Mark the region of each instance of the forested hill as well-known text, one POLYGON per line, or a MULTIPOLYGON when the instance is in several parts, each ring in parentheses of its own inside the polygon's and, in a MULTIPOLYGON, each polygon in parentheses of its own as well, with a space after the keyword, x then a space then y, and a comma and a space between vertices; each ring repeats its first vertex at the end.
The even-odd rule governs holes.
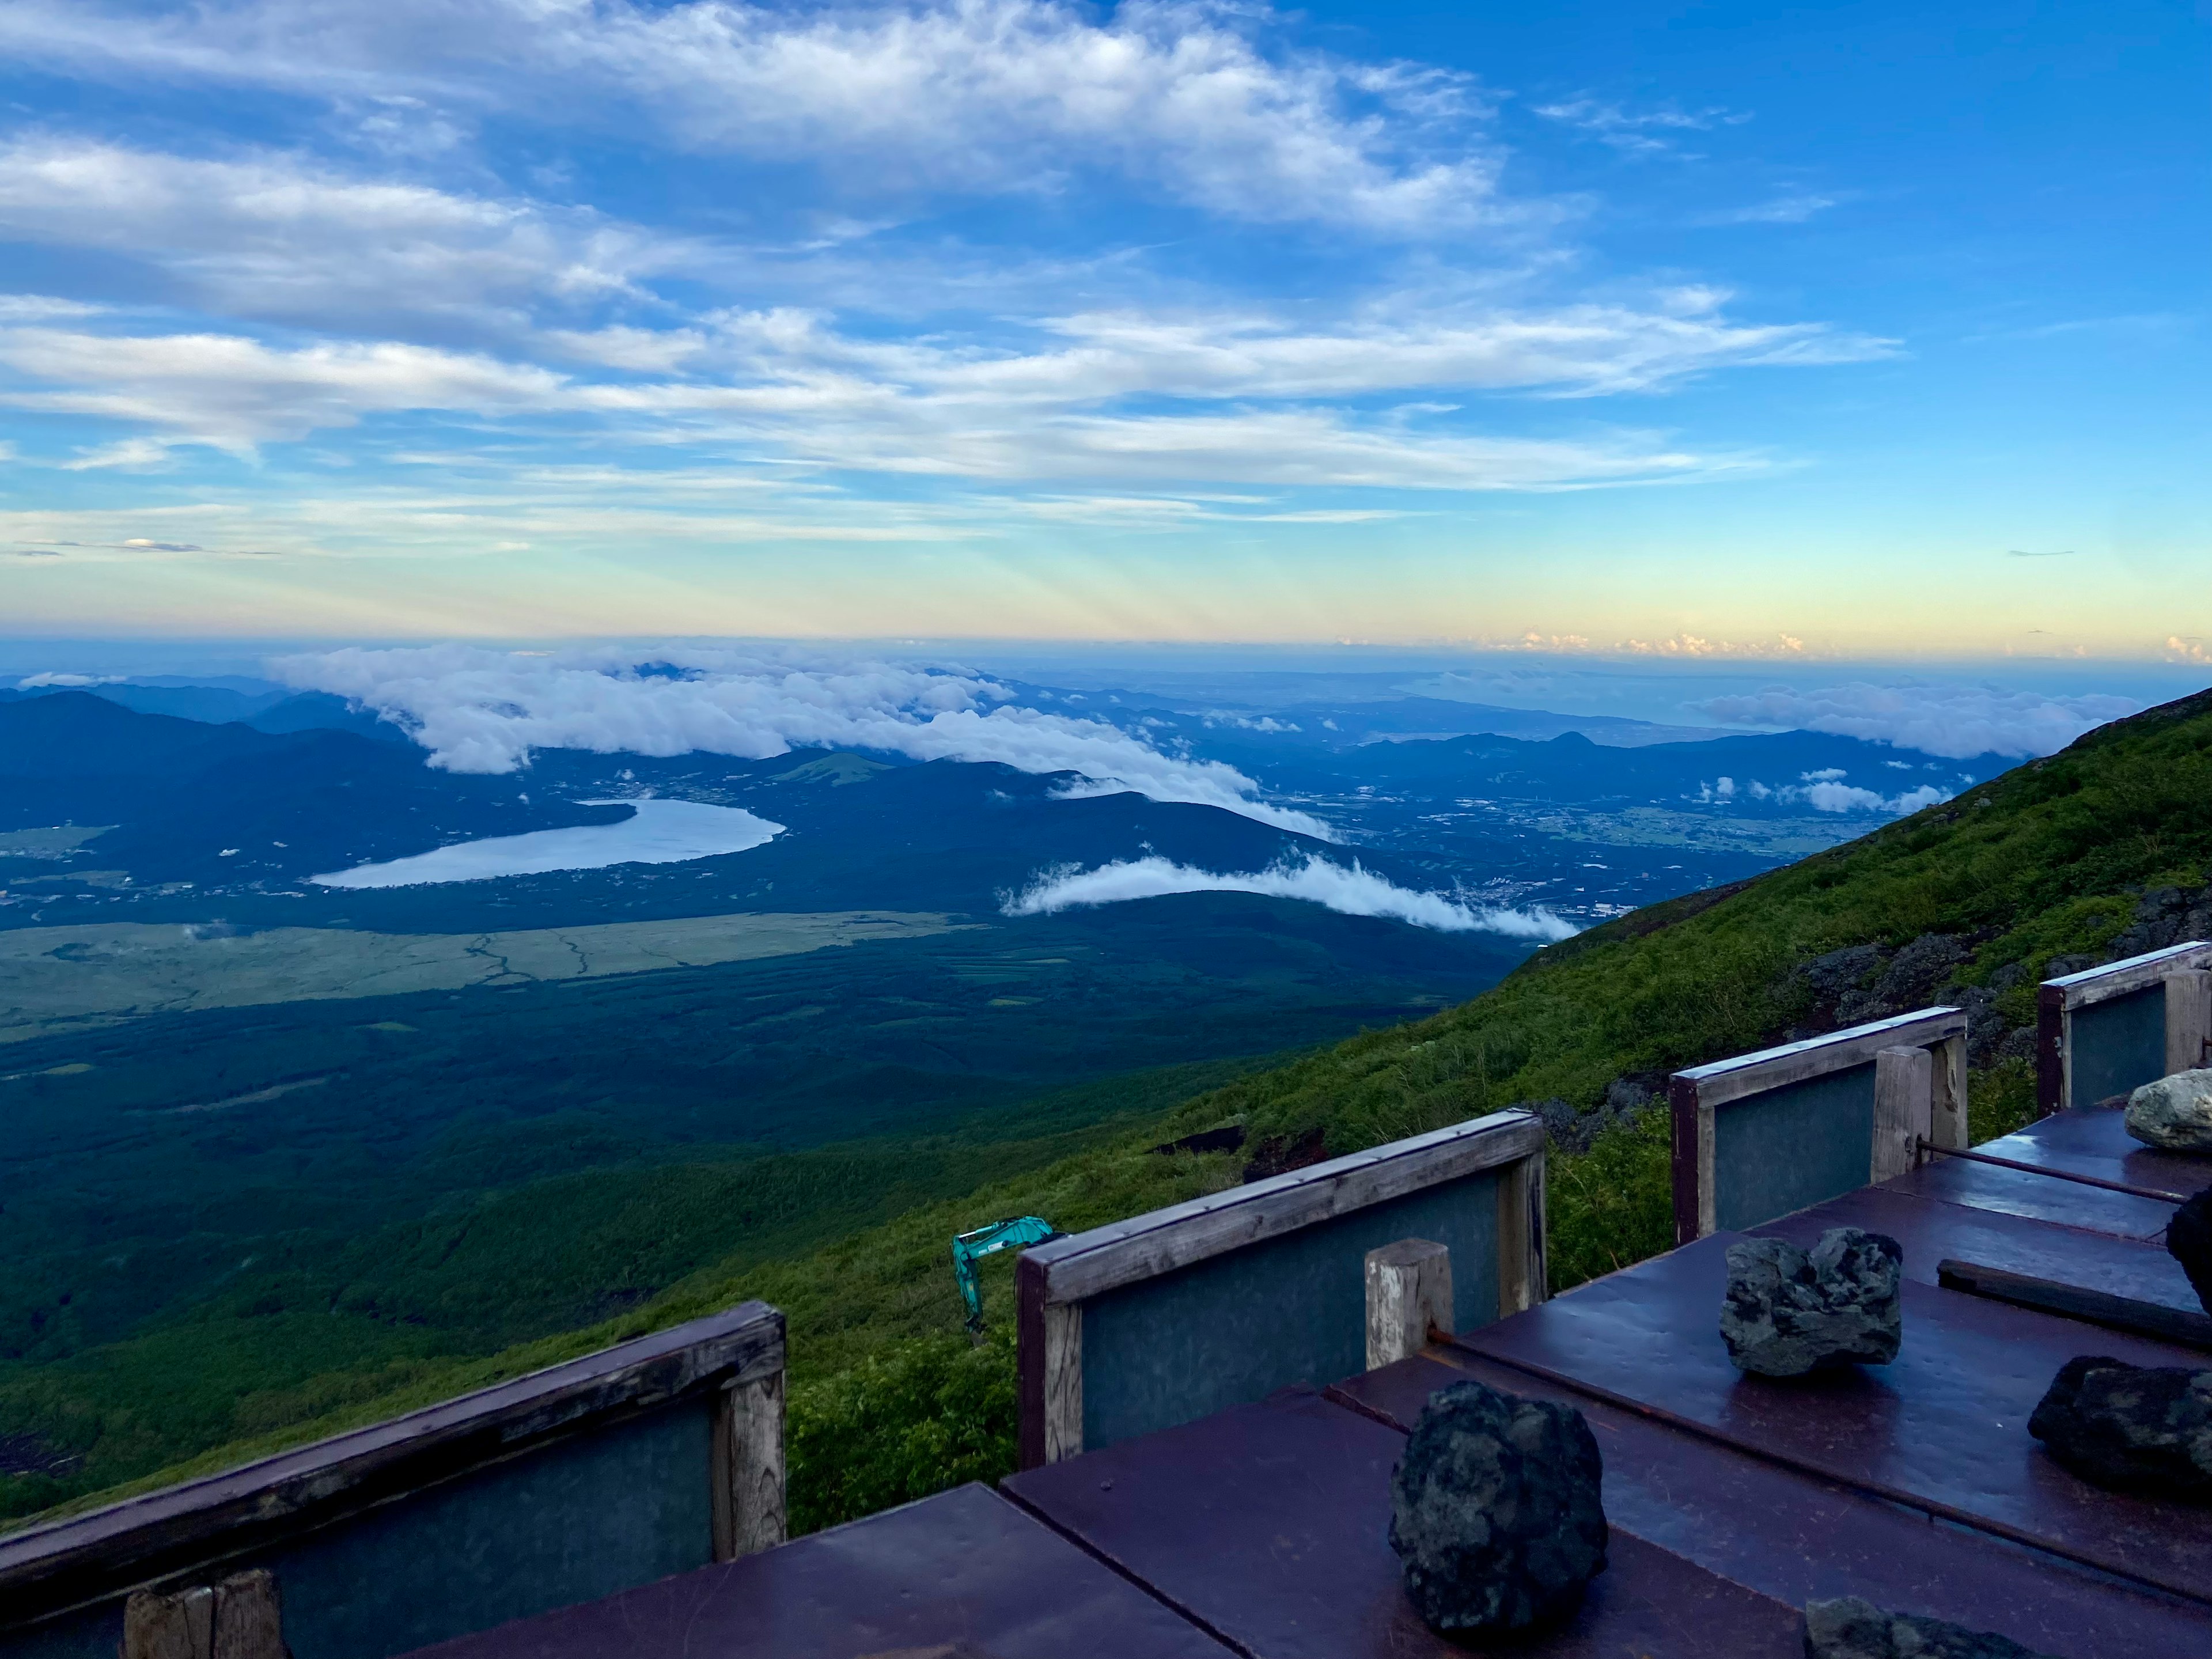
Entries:
MULTIPOLYGON (((1549 1194, 1554 1285, 1563 1287, 1668 1243, 1667 1115, 1650 1107, 1668 1070, 1942 999, 1973 1010, 1972 1103, 1977 1139, 2008 1128, 2031 1109, 2034 983, 2048 975, 2212 933, 2212 692, 2124 720, 1853 842, 1745 883, 1652 906, 1540 952, 1487 994, 1424 1021, 1371 1032, 1161 1109, 1135 1103, 1104 1133, 1053 1140, 1025 1167, 1010 1144, 975 1160, 1000 1176, 953 1201, 931 1201, 827 1248, 773 1258, 756 1249, 698 1272, 611 1322, 482 1358, 382 1363, 318 1375, 313 1388, 265 1395, 258 1421, 212 1401, 204 1422, 234 1422, 228 1436, 157 1427, 149 1411, 135 1417, 138 1457, 158 1443, 193 1461, 136 1482, 141 1486, 378 1417, 758 1295, 790 1316, 792 1506, 797 1525, 820 1525, 1012 1467, 1013 1413, 1010 1260, 985 1264, 993 1340, 970 1349, 945 1253, 951 1233, 1007 1214, 1037 1213, 1073 1231, 1236 1183, 1255 1162, 1264 1170, 1351 1151, 1518 1103, 1537 1106, 1554 1129, 1549 1194), (1198 1154, 1156 1150, 1192 1132, 1231 1126, 1244 1131, 1240 1149, 1198 1154)), ((24 1377, 5 1389, 62 1443, 71 1432, 64 1396, 49 1379, 24 1377)), ((22 1478, 1 1513, 85 1492, 86 1483, 22 1478)))
POLYGON ((2026 1109, 2030 1098, 2036 981, 2212 932, 2212 692, 2203 692, 2096 730, 2062 753, 2023 766, 1867 836, 1743 883, 1649 907, 1540 951, 1489 993, 1421 1023, 1365 1036, 1289 1067, 1257 1075, 1191 1106, 1191 1116, 1233 1116, 1257 1136, 1322 1128, 1334 1152, 1515 1103, 1558 1103, 1585 1115, 1633 1100, 1674 1069, 1947 1000, 1971 1009, 1978 1132, 1988 1134, 2026 1109))
MULTIPOLYGON (((664 1299, 659 1316, 690 1316, 746 1294, 775 1299, 791 1312, 798 1374, 793 1421, 794 1513, 817 1524, 1010 1465, 1013 1401, 1008 1330, 980 1352, 965 1350, 943 1250, 951 1231, 1002 1215, 1038 1212, 1073 1231, 1238 1182, 1249 1164, 1346 1152, 1519 1103, 1539 1107, 1555 1127, 1548 1195, 1554 1285, 1561 1288, 1669 1244, 1667 1115, 1655 1100, 1667 1071, 1948 997, 1973 1010, 1972 1100, 1978 1139, 2010 1128, 2032 1109, 2034 984, 2048 974, 2212 933, 2212 691, 2099 729, 2057 756, 2028 763, 1864 838, 1742 884, 1650 907, 1540 952, 1489 993, 1426 1020, 1370 1033, 1199 1097, 1107 1146, 907 1218, 805 1260, 726 1274, 702 1273, 664 1299), (1179 1137, 1231 1124, 1245 1130, 1238 1152, 1163 1156, 1152 1149, 1179 1137)), ((1009 1306, 1011 1267, 1000 1261, 985 1277, 1000 1310, 1009 1306)))

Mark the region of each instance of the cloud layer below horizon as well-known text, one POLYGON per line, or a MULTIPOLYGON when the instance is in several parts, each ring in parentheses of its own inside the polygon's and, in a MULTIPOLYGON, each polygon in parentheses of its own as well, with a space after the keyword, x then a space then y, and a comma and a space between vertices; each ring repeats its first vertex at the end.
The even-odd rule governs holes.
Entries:
POLYGON ((1315 902, 1343 915, 1392 919, 1439 932, 1488 932, 1515 939, 1548 943, 1571 937, 1579 929, 1545 908, 1505 908, 1470 905, 1443 896, 1402 888, 1353 861, 1348 867, 1315 854, 1301 860, 1285 860, 1255 873, 1212 872, 1156 855, 1112 862, 1088 870, 1071 866, 1042 872, 1024 891, 1006 896, 1001 907, 1006 915, 1031 915, 1169 896, 1215 891, 1257 895, 1315 902))
POLYGON ((927 760, 998 763, 1034 775, 1076 774, 1070 794, 1133 791, 1152 799, 1212 805, 1297 834, 1333 841, 1330 827, 1309 813, 1264 801, 1255 781, 1225 763, 1171 755, 1104 721, 1026 708, 994 681, 960 671, 805 651, 664 645, 647 657, 614 646, 528 653, 453 645, 380 650, 358 648, 277 659, 270 670, 294 687, 333 693, 396 721, 430 751, 430 764, 458 772, 508 773, 526 766, 533 750, 551 747, 666 757, 696 751, 762 759, 799 747, 863 748, 927 760))
POLYGON ((1881 685, 1856 681, 1817 689, 1777 688, 1709 698, 1694 704, 1698 711, 1724 723, 1815 731, 1913 749, 1946 758, 1964 759, 1987 754, 2014 759, 2050 755, 2102 724, 2139 712, 2145 706, 2138 698, 2111 693, 2062 695, 1975 685, 1911 684, 1881 685))

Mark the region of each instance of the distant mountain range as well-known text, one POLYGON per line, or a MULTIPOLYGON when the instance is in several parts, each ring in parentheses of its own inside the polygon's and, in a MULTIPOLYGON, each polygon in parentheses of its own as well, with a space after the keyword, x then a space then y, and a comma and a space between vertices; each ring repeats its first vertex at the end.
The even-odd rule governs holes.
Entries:
MULTIPOLYGON (((185 884, 254 902, 272 894, 322 903, 308 878, 467 841, 622 820, 627 808, 585 802, 651 793, 744 806, 789 829, 769 847, 699 862, 686 896, 628 896, 625 907, 823 908, 871 904, 987 911, 1043 870, 1153 855, 1212 872, 1254 872, 1286 856, 1355 857, 1389 878, 1421 889, 1478 884, 1510 867, 1521 880, 1547 856, 1565 868, 1591 864, 1577 849, 1497 817, 1501 803, 1615 812, 1638 806, 1700 812, 1712 824, 1781 817, 1844 824, 1917 806, 2001 769, 1995 756, 1960 763, 1844 738, 1801 732, 1630 746, 1602 746, 1576 730, 1538 740, 1489 734, 1363 743, 1228 726, 1171 712, 1128 714, 1128 725, 1204 757, 1227 761, 1340 825, 1340 848, 1212 807, 1157 801, 1133 793, 1067 799, 1072 775, 1023 774, 1006 766, 803 751, 755 761, 698 753, 666 759, 545 750, 521 774, 486 775, 441 771, 397 728, 325 694, 251 693, 229 687, 107 686, 0 693, 0 833, 70 825, 99 830, 66 859, 25 877, 62 892, 72 871, 100 872, 102 902, 174 911, 185 884), (1487 838, 1449 852, 1453 820, 1487 838)), ((571 878, 520 878, 443 893, 441 915, 490 902, 576 922, 595 901, 571 878)), ((348 896, 343 915, 397 916, 422 906, 419 890, 348 896)), ((1678 886, 1694 884, 1702 866, 1689 858, 1678 886)), ((0 925, 23 925, 21 905, 9 905, 0 925)))

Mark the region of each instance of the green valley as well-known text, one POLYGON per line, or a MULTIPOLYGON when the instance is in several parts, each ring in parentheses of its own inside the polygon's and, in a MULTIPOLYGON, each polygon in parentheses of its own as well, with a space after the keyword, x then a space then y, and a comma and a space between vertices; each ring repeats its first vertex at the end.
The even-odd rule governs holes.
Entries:
MULTIPOLYGON (((755 1296, 791 1316, 793 1518, 817 1526, 1011 1464, 1010 1261, 985 1264, 992 1340, 969 1348, 944 1250, 953 1231, 1027 1212, 1073 1231, 1237 1182, 1255 1148, 1314 1136, 1337 1154, 1520 1103, 1540 1107, 1556 1131, 1550 1190, 1554 1284, 1575 1284, 1668 1243, 1665 1115, 1642 1106, 1669 1069, 1943 998, 1973 1010, 1972 1114, 1978 1139, 2014 1126, 2030 1109, 2033 984, 2048 972, 2156 947, 2212 918, 2212 693, 2117 723, 1950 800, 1763 877, 1646 908, 1537 953, 1492 988, 1425 1018, 1365 1030, 1322 1048, 1297 1044, 1291 1021, 1224 1029, 1217 1070, 1162 1068, 1049 1102, 1014 1090, 956 1122, 883 1115, 878 1139, 726 1160, 644 1146, 627 1168, 578 1175, 529 1166, 501 1128, 440 1143, 440 1154, 507 1168, 501 1192, 362 1239, 355 1255, 241 1264, 228 1279, 118 1338, 0 1367, 4 1424, 47 1449, 48 1467, 19 1469, 4 1488, 15 1516, 122 1481, 151 1481, 367 1419, 755 1296), (498 1349, 479 1339, 503 1328, 495 1306, 571 1316, 574 1328, 498 1349), (1186 1133, 1232 1124, 1244 1129, 1245 1151, 1199 1155, 1152 1150, 1186 1133), (1296 1046, 1307 1051, 1261 1070, 1240 1057, 1296 1046)), ((1006 1018, 1067 1023, 1068 1006, 1042 967, 970 981, 1006 1018)), ((958 934, 852 951, 952 948, 958 934)), ((559 1139, 547 1119, 530 1144, 559 1139)))

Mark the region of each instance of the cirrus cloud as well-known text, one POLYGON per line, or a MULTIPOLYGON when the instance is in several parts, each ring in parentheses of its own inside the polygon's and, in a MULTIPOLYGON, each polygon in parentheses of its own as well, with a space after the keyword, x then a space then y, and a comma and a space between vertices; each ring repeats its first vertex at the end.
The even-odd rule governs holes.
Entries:
POLYGON ((408 98, 428 112, 454 105, 573 119, 585 107, 611 127, 630 117, 681 149, 786 163, 797 157, 871 193, 921 191, 1052 192, 1067 173, 1108 170, 1165 198, 1243 220, 1330 222, 1424 239, 1546 210, 1500 198, 1498 155, 1480 129, 1486 106, 1468 76, 1419 64, 1363 62, 1268 44, 1280 21, 1261 8, 1127 3, 1105 17, 1049 0, 962 0, 913 5, 834 5, 801 9, 710 0, 664 6, 592 0, 236 0, 164 10, 21 0, 0 12, 0 41, 16 58, 96 76, 253 85, 337 100, 408 98))
POLYGON ((586 304, 635 291, 635 278, 672 262, 674 242, 583 210, 551 210, 535 202, 459 194, 401 179, 358 176, 310 158, 265 152, 214 160, 46 134, 0 145, 0 235, 22 242, 122 254, 161 267, 214 311, 264 319, 304 319, 349 330, 398 313, 482 313, 488 307, 586 304))

